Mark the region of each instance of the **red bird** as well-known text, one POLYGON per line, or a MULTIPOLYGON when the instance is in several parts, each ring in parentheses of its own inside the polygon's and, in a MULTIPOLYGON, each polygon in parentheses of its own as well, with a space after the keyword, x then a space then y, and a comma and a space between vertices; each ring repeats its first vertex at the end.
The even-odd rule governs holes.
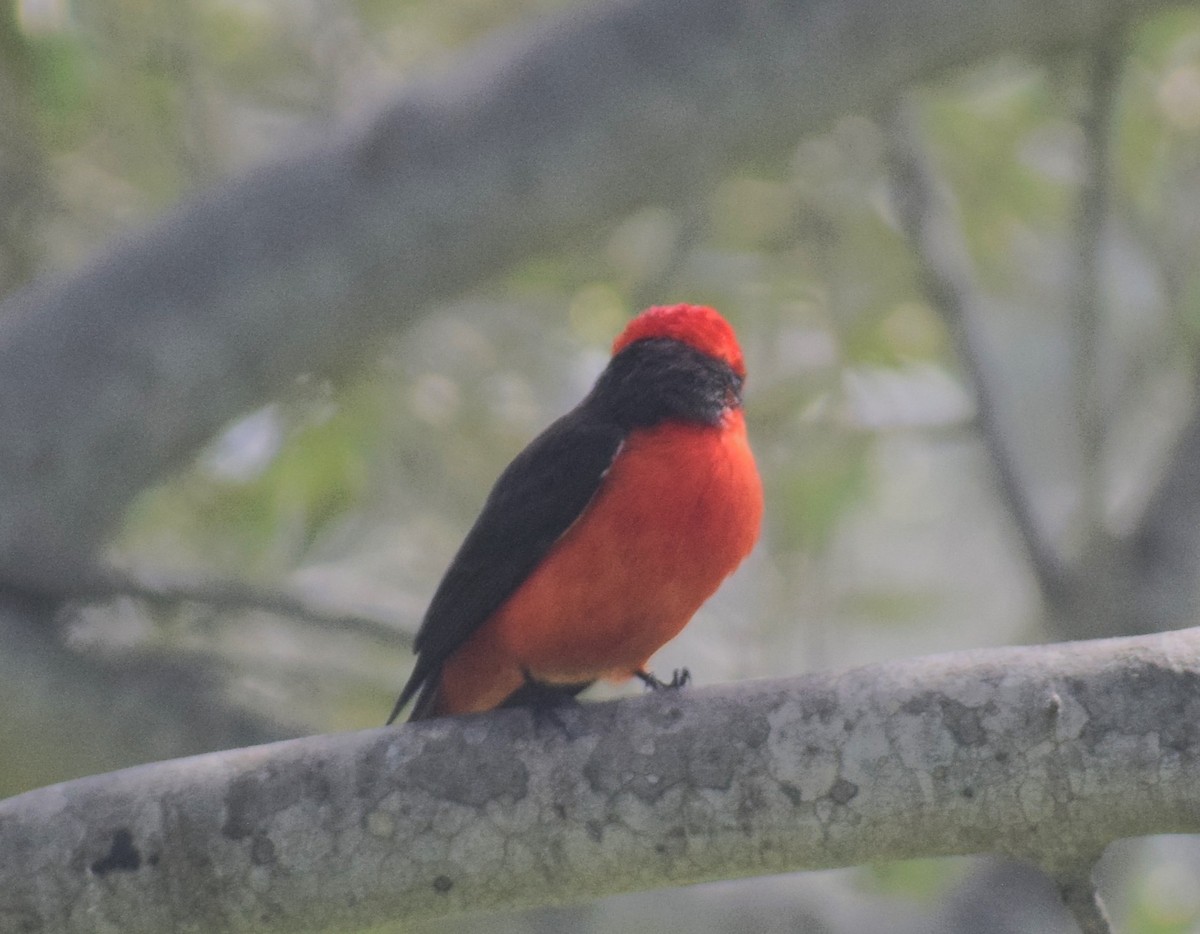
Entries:
POLYGON ((645 670, 650 657, 680 630, 751 550, 759 534, 763 505, 761 482, 748 444, 742 408, 744 359, 731 326, 714 310, 691 304, 650 308, 631 321, 615 341, 610 362, 581 404, 552 424, 506 467, 437 589, 415 639, 416 665, 388 720, 390 724, 415 695, 411 720, 571 698, 597 679, 639 677, 652 687, 663 685, 645 670))

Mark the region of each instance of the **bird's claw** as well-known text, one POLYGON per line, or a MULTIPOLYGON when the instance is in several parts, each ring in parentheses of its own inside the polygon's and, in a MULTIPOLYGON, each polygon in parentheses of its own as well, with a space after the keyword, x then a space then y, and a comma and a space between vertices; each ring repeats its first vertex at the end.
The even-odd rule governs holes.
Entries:
POLYGON ((680 689, 691 682, 690 671, 686 668, 675 669, 670 682, 664 682, 651 673, 644 670, 639 670, 634 673, 645 685, 651 691, 657 691, 667 689, 680 689))

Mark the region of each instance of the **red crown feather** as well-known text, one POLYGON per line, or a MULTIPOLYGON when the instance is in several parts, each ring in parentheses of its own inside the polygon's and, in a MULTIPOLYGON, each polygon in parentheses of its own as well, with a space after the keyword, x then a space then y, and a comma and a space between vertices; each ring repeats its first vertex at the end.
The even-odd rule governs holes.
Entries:
POLYGON ((636 341, 649 339, 664 338, 680 341, 705 354, 727 363, 739 377, 745 378, 745 367, 741 350, 732 327, 716 310, 705 306, 679 304, 668 306, 654 306, 644 311, 631 321, 613 343, 612 351, 614 355, 636 341))

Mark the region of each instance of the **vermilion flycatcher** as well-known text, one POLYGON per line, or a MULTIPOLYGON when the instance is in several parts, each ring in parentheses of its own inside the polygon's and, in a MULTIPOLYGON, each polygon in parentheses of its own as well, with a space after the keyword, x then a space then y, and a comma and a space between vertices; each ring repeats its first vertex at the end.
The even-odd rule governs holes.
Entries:
POLYGON ((599 678, 640 677, 651 685, 662 685, 645 670, 650 657, 677 633, 750 551, 759 534, 763 507, 761 482, 748 444, 742 408, 744 361, 732 327, 712 308, 684 304, 648 309, 631 321, 614 343, 611 360, 581 404, 546 428, 502 473, 434 595, 415 640, 416 664, 388 720, 389 724, 415 695, 412 720, 571 697, 599 678))

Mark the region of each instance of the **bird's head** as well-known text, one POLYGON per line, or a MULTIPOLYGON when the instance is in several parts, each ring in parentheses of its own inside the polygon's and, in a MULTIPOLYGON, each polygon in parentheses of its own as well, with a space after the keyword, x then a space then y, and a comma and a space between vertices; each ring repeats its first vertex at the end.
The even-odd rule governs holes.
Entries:
POLYGON ((667 339, 679 341, 699 352, 726 363, 739 379, 744 379, 746 374, 742 352, 732 327, 718 312, 710 307, 686 304, 677 304, 668 306, 654 306, 642 312, 629 323, 613 343, 612 352, 614 356, 635 342, 653 339, 667 339))

